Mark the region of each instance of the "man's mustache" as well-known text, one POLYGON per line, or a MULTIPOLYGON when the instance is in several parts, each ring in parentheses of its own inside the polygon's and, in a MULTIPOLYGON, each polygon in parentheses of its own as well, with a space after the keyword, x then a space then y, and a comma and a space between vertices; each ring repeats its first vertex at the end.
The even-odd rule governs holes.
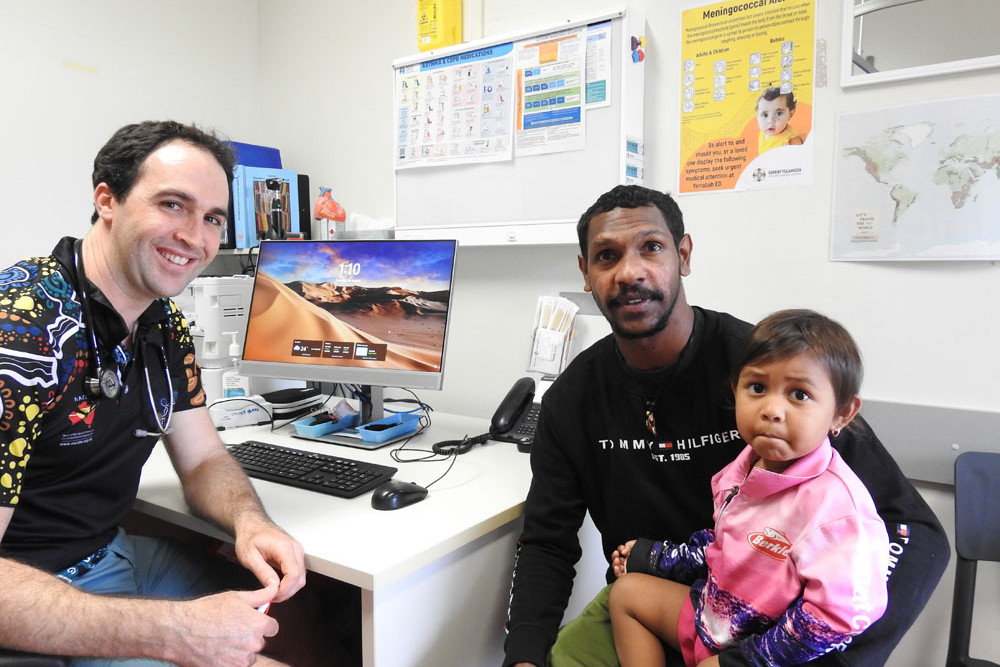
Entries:
POLYGON ((635 287, 633 288, 627 288, 620 290, 618 294, 612 297, 607 300, 607 305, 611 307, 617 307, 623 305, 626 301, 634 299, 642 299, 654 301, 659 301, 664 299, 664 294, 658 290, 641 287, 635 287))

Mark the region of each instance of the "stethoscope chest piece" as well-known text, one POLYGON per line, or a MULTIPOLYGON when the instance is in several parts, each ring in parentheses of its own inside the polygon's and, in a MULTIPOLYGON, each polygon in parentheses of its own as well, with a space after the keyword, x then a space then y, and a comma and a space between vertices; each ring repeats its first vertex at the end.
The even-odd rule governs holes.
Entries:
POLYGON ((116 369, 108 368, 100 369, 100 374, 95 377, 89 377, 85 378, 85 386, 87 394, 93 398, 107 398, 113 400, 118 398, 122 388, 122 384, 118 376, 116 369))

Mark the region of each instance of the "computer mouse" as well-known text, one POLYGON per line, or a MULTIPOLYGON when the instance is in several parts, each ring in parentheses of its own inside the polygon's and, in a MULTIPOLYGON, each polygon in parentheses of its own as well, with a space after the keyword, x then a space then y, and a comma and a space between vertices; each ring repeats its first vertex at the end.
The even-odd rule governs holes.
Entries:
POLYGON ((420 501, 427 497, 428 489, 412 482, 408 482, 392 479, 375 488, 371 500, 371 507, 380 510, 393 510, 408 506, 420 501))

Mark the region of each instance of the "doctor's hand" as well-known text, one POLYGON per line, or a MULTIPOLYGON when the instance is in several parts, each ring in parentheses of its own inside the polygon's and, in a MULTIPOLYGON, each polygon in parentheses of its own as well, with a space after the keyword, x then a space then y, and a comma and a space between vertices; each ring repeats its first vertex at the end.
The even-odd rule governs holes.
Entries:
POLYGON ((236 530, 235 551, 239 562, 254 574, 264 587, 274 584, 278 587, 272 602, 278 603, 288 599, 304 586, 306 579, 306 569, 304 563, 304 551, 301 544, 265 517, 259 516, 242 518, 236 530))
POLYGON ((278 590, 276 584, 254 591, 231 591, 179 603, 172 607, 176 611, 166 625, 170 629, 163 637, 163 655, 173 663, 186 667, 200 667, 211 666, 240 667, 255 664, 267 638, 277 635, 278 623, 272 618, 259 612, 256 608, 270 601, 278 590))
POLYGON ((626 572, 626 563, 632 548, 637 540, 631 540, 620 546, 612 553, 612 565, 613 571, 616 577, 622 577, 626 572))

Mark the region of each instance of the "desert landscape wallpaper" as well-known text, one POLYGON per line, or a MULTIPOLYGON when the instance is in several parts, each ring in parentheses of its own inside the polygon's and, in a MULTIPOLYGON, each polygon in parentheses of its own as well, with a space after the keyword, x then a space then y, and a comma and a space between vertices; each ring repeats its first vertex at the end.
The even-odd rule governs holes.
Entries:
POLYGON ((262 244, 243 355, 247 360, 432 371, 439 371, 444 347, 454 256, 454 243, 431 241, 293 241, 262 244), (304 356, 300 348, 318 346, 330 349, 378 350, 378 359, 353 357, 304 356))

